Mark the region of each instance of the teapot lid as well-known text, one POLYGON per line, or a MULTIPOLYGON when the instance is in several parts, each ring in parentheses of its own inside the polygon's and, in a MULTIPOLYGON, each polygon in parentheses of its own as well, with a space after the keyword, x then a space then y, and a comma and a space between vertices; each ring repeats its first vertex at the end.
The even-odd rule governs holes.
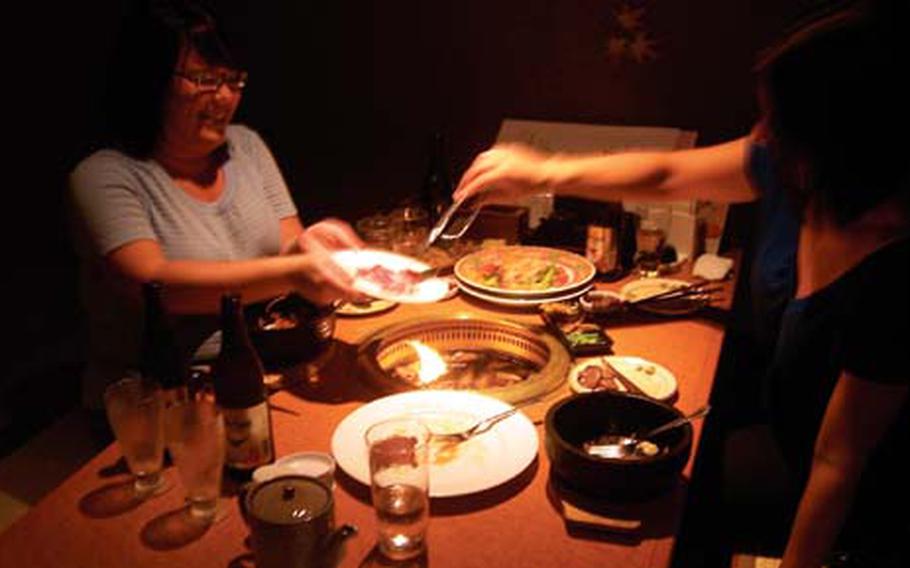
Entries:
POLYGON ((284 475, 255 485, 246 498, 247 511, 254 518, 266 523, 288 525, 292 525, 310 521, 322 515, 331 507, 332 499, 330 490, 316 479, 294 475, 284 475))

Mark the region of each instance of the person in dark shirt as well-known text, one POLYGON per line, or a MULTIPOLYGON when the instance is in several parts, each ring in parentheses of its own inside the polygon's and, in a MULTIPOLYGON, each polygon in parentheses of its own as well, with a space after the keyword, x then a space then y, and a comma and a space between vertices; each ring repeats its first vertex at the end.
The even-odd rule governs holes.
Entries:
POLYGON ((910 91, 896 75, 907 66, 908 51, 896 26, 907 21, 907 2, 853 2, 798 29, 763 57, 758 68, 763 116, 750 135, 716 146, 665 153, 640 152, 593 156, 547 155, 520 145, 497 146, 479 155, 463 176, 453 195, 456 199, 482 193, 486 201, 506 201, 537 191, 602 200, 640 199, 649 200, 701 199, 734 203, 760 199, 765 225, 757 251, 754 279, 766 339, 776 345, 769 371, 771 425, 781 451, 804 488, 781 565, 785 568, 821 566, 832 550, 846 549, 867 566, 907 566, 910 529, 905 512, 910 504, 910 469, 906 455, 910 449, 910 376, 906 355, 910 340, 910 174, 905 145, 888 142, 910 128, 910 91))

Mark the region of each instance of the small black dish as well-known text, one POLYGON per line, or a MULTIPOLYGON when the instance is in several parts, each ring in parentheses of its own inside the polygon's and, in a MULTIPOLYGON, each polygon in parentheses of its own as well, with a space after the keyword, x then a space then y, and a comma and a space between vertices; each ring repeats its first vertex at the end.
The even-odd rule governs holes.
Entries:
POLYGON ((320 307, 313 304, 296 294, 288 294, 269 301, 248 306, 245 312, 251 339, 265 367, 270 370, 288 367, 313 361, 327 351, 332 345, 336 317, 333 306, 320 307))

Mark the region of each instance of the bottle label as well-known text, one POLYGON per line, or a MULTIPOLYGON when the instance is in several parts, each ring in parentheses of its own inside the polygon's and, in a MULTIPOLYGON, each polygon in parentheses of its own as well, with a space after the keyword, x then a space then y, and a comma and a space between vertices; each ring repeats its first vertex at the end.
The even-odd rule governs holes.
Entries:
POLYGON ((273 461, 270 422, 267 401, 253 407, 244 409, 223 409, 226 439, 226 465, 233 468, 248 470, 273 461))
POLYGON ((586 256, 594 265, 596 269, 599 273, 606 273, 615 269, 617 264, 617 248, 613 228, 595 225, 589 225, 587 233, 586 256))

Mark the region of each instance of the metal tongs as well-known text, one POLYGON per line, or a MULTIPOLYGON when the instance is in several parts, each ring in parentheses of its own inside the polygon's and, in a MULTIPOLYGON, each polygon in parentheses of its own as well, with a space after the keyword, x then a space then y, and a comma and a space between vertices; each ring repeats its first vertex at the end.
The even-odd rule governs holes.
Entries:
POLYGON ((460 238, 467 230, 475 220, 481 208, 480 203, 480 198, 477 194, 467 197, 463 197, 454 202, 443 214, 437 222, 431 229, 428 235, 426 243, 426 247, 430 247, 437 239, 442 238, 446 240, 452 240, 460 238), (449 226, 453 216, 461 207, 466 201, 470 202, 466 212, 463 216, 458 218, 460 224, 456 223, 453 231, 448 233, 444 232, 449 226))

